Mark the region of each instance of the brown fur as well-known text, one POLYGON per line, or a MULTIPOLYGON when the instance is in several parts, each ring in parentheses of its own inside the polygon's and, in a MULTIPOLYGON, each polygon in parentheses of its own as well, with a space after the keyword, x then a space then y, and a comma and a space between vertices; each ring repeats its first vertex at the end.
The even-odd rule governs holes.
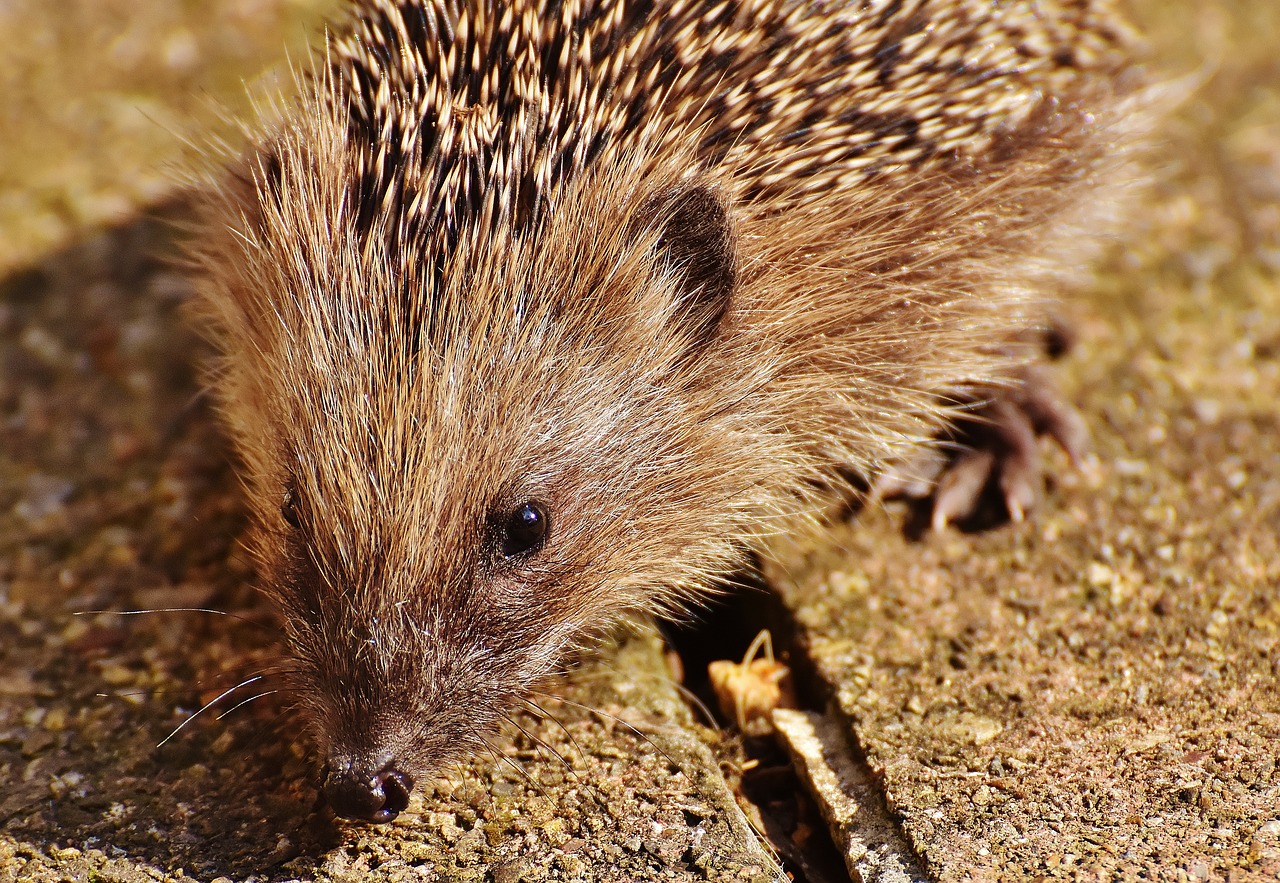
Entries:
POLYGON ((1010 377, 1009 341, 1034 322, 1038 293, 1085 254, 1111 204, 1104 196, 1134 133, 1125 31, 1106 0, 995 4, 979 0, 927 0, 799 3, 792 0, 514 0, 358 0, 325 65, 209 201, 194 245, 203 315, 224 356, 213 382, 242 458, 263 582, 282 610, 304 714, 332 767, 371 770, 389 759, 416 778, 469 752, 525 689, 555 669, 565 650, 634 611, 665 609, 709 587, 773 534, 804 528, 837 469, 873 474, 929 438, 967 389, 1010 377), (505 511, 529 498, 545 503, 552 519, 546 547, 520 560, 505 560, 492 540, 505 511))

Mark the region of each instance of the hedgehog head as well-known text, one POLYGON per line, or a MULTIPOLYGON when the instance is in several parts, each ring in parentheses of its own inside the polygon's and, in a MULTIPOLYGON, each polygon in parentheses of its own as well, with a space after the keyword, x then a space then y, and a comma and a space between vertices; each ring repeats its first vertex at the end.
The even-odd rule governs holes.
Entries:
POLYGON ((294 694, 328 767, 326 795, 340 815, 384 822, 403 809, 412 784, 478 751, 518 698, 557 670, 567 650, 636 611, 668 607, 721 576, 742 551, 743 523, 763 523, 771 474, 787 452, 759 449, 766 438, 723 402, 750 400, 768 367, 735 351, 733 321, 740 274, 732 201, 725 187, 689 162, 652 163, 642 155, 573 181, 532 207, 537 223, 521 223, 512 205, 522 185, 518 174, 490 188, 499 209, 481 207, 468 218, 411 229, 404 219, 417 185, 406 186, 393 214, 364 215, 353 191, 366 158, 347 147, 319 156, 311 139, 279 146, 247 176, 236 230, 225 237, 217 279, 229 288, 217 323, 227 352, 251 353, 256 363, 228 362, 221 382, 243 459, 255 525, 253 547, 288 638, 294 694))

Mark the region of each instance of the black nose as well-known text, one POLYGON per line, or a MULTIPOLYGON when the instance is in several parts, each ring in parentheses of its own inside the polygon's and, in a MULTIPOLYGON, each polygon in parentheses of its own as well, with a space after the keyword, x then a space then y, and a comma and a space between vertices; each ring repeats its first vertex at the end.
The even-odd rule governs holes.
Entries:
POLYGON ((335 813, 343 818, 381 823, 390 822, 407 807, 410 793, 414 784, 412 778, 388 765, 377 773, 370 775, 361 771, 350 769, 330 771, 323 788, 325 798, 335 813))

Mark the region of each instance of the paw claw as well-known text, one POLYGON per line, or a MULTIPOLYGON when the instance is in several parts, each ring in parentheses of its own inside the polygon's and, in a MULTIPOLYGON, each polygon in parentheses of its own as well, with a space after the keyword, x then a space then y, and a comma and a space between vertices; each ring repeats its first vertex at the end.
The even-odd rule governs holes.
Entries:
POLYGON ((931 495, 948 464, 946 455, 935 446, 924 446, 903 461, 890 465, 873 482, 870 492, 871 500, 879 500, 900 498, 923 499, 931 495))
POLYGON ((1087 424, 1077 409, 1063 396, 1054 379, 1051 369, 1047 365, 1037 364, 1026 367, 1018 393, 1016 405, 1028 416, 1035 431, 1052 437, 1063 449, 1075 466, 1079 466, 1090 453, 1090 435, 1087 424))
POLYGON ((944 531, 948 524, 967 518, 976 511, 984 490, 997 466, 995 452, 985 449, 971 449, 961 453, 940 478, 935 489, 931 528, 936 532, 944 531))

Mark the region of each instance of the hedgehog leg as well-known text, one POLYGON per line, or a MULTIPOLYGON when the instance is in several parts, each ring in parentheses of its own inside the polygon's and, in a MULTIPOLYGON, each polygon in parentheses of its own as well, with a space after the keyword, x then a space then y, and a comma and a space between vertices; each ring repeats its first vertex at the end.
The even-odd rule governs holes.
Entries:
POLYGON ((998 494, 1010 519, 1017 522, 1036 504, 1042 488, 1044 471, 1038 437, 1045 434, 1057 442, 1077 465, 1084 463, 1089 451, 1089 432, 1081 415, 1060 392, 1049 365, 1035 364, 1026 367, 1013 385, 995 390, 949 431, 948 440, 958 451, 948 459, 942 446, 932 447, 885 473, 874 485, 873 496, 884 497, 933 498, 931 525, 935 531, 973 517, 988 494, 998 494))

